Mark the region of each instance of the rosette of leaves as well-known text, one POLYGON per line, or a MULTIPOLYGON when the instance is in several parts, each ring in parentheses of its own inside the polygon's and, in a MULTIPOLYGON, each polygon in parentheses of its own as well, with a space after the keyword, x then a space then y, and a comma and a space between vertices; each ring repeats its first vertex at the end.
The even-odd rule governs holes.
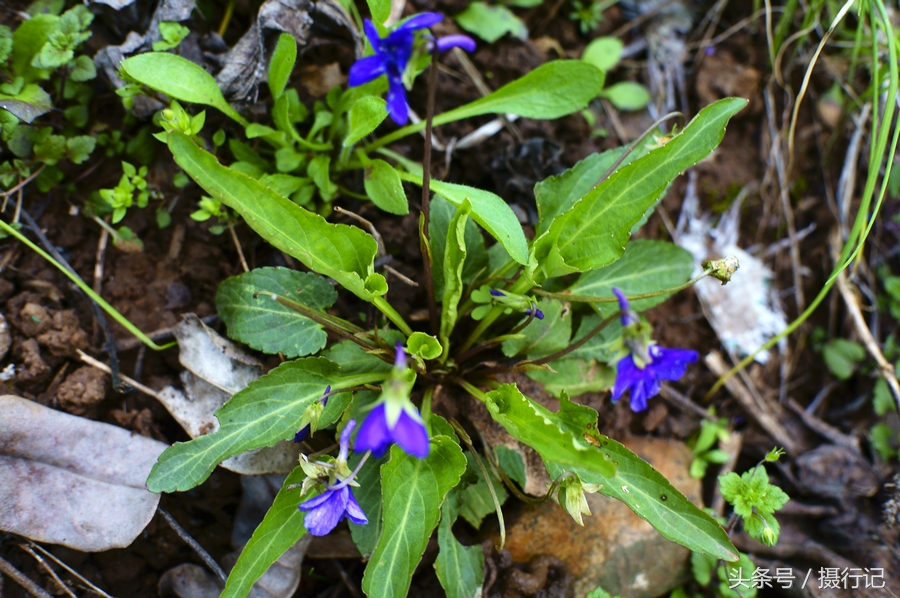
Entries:
MULTIPOLYGON (((379 386, 392 378, 397 344, 409 358, 411 398, 417 401, 431 442, 426 458, 415 458, 394 445, 381 459, 368 459, 358 472, 353 492, 370 524, 350 527, 361 552, 370 556, 362 587, 369 596, 404 596, 432 533, 438 533, 437 575, 452 596, 475 595, 485 575, 479 549, 463 546, 451 531, 457 515, 477 523, 502 501, 503 485, 522 476, 505 455, 503 466, 490 447, 467 446, 461 433, 431 409, 438 385, 471 394, 511 436, 537 450, 553 480, 573 477, 626 504, 668 538, 718 559, 735 560, 739 557, 719 523, 692 504, 661 475, 619 443, 596 432, 598 412, 569 400, 569 393, 583 392, 573 372, 588 372, 595 388, 608 388, 614 334, 600 339, 588 304, 620 287, 625 293, 654 295, 634 302, 633 310, 648 309, 665 298, 665 289, 686 282, 692 266, 678 247, 650 242, 628 244, 629 236, 644 222, 673 179, 717 147, 729 118, 747 103, 733 98, 709 106, 665 143, 595 155, 535 191, 541 216, 529 241, 512 210, 502 198, 483 189, 433 180, 430 188, 437 196, 427 232, 438 311, 432 330, 415 330, 391 304, 387 280, 376 270, 377 240, 364 228, 328 222, 297 194, 305 185, 323 200, 334 190, 335 174, 355 170, 368 179, 365 196, 385 211, 408 212, 402 182, 422 186, 421 167, 385 147, 424 128, 424 123, 409 125, 379 137, 376 130, 386 114, 378 82, 348 90, 336 88, 310 110, 296 102, 288 87, 297 44, 281 37, 269 66, 269 85, 274 105, 270 123, 250 125, 227 104, 210 74, 172 53, 150 53, 126 59, 121 66, 127 78, 184 103, 216 108, 242 125, 249 142, 204 134, 169 124, 162 135, 180 168, 215 202, 231 210, 271 245, 298 260, 310 273, 260 269, 224 282, 216 299, 230 336, 266 353, 283 355, 285 362, 237 394, 218 412, 219 430, 166 450, 147 482, 152 491, 185 491, 203 482, 219 462, 239 453, 295 437, 308 408, 329 392, 318 419, 318 434, 332 434, 352 419, 362 422, 379 396, 379 386), (516 385, 492 380, 491 363, 499 371, 529 371, 560 396, 554 411, 527 397, 516 385), (535 298, 542 320, 497 300, 475 321, 476 293, 484 283, 515 298, 535 298), (362 318, 334 301, 342 294, 372 307, 362 318), (221 160, 207 148, 227 147, 238 161, 221 160), (555 357, 582 340, 583 354, 555 357), (604 174, 621 158, 618 168, 603 180, 604 174), (488 250, 485 235, 496 241, 488 250), (587 303, 566 300, 580 295, 587 303)), ((582 109, 602 88, 602 71, 581 61, 551 61, 485 97, 434 117, 434 126, 477 115, 513 113, 529 118, 555 118, 582 109)), ((244 596, 274 559, 306 533, 298 505, 312 497, 302 492, 303 471, 293 471, 230 574, 223 596, 244 596)))

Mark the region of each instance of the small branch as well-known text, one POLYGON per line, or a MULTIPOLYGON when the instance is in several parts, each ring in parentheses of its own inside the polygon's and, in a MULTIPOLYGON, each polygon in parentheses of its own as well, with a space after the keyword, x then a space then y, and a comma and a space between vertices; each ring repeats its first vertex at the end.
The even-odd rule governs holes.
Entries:
POLYGON ((93 592, 104 598, 112 598, 112 597, 55 556, 36 543, 31 543, 31 547, 37 550, 53 561, 58 565, 70 573, 74 577, 80 581, 93 592))
POLYGON ((0 571, 19 585, 35 598, 51 598, 53 597, 34 582, 19 571, 11 564, 0 557, 0 571))
POLYGON ((429 318, 432 334, 437 335, 439 331, 439 324, 432 272, 432 259, 429 239, 430 209, 430 190, 432 143, 432 137, 438 56, 437 44, 434 45, 431 68, 429 73, 423 165, 422 198, 421 200, 422 218, 420 229, 420 244, 423 261, 424 279, 428 303, 429 318))
MULTIPOLYGON (((568 302, 583 303, 614 303, 618 301, 616 297, 612 296, 608 297, 597 297, 549 292, 536 287, 531 291, 537 295, 568 302)), ((714 268, 707 268, 700 274, 683 284, 668 289, 626 296, 628 301, 633 301, 665 295, 673 294, 692 286, 702 279, 710 275, 714 272, 714 268)))
POLYGON ((40 168, 33 173, 28 177, 9 190, 4 192, 0 192, 0 196, 3 196, 5 200, 11 195, 17 192, 23 188, 33 180, 43 171, 47 164, 42 164, 40 168))
POLYGON ((618 311, 606 318, 586 335, 571 345, 563 349, 545 357, 535 360, 524 360, 514 365, 511 371, 521 371, 522 366, 531 365, 544 365, 562 357, 576 350, 591 340, 597 334, 616 319, 622 315, 622 311, 618 311))
POLYGON ((203 548, 198 542, 185 531, 169 513, 158 506, 157 510, 176 533, 201 559, 212 571, 219 580, 224 584, 227 580, 227 576, 218 564, 203 548))
MULTIPOLYGON (((732 377, 725 380, 725 385, 731 394, 742 406, 777 443, 784 446, 787 453, 792 456, 797 454, 797 446, 792 435, 786 430, 779 420, 778 414, 774 414, 765 409, 768 405, 758 406, 751 392, 739 379, 732 377)), ((706 364, 714 374, 721 377, 730 370, 721 355, 713 350, 704 360, 706 364)))
MULTIPOLYGON (((164 403, 157 392, 150 388, 125 375, 120 373, 119 377, 122 381, 131 386, 135 389, 164 403)), ((85 363, 108 374, 112 374, 110 367, 80 350, 76 349, 79 358, 85 363)))
POLYGON ((234 226, 228 227, 232 239, 235 246, 243 269, 245 273, 250 270, 244 256, 240 243, 236 234, 234 226))
POLYGON ((31 555, 52 578, 54 579, 58 586, 66 594, 71 598, 78 598, 62 581, 48 564, 28 546, 24 544, 19 544, 19 547, 31 555))
MULTIPOLYGON (((837 287, 852 318, 855 328, 867 351, 876 362, 878 366, 878 372, 890 388, 895 404, 900 412, 900 385, 896 376, 894 367, 885 357, 865 320, 857 297, 851 288, 846 272, 842 271, 837 278, 837 287)), ((835 238, 831 241, 833 249, 837 248, 835 244, 841 242, 835 238)))

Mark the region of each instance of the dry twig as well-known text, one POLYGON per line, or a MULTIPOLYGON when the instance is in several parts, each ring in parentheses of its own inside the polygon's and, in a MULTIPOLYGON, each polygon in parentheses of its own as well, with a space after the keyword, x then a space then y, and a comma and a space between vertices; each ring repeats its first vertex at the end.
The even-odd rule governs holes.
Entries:
POLYGON ((0 572, 13 580, 35 598, 52 598, 51 595, 44 590, 29 578, 16 569, 13 565, 4 559, 0 557, 0 572))
MULTIPOLYGON (((735 377, 730 377, 725 381, 725 386, 732 395, 742 406, 779 445, 783 446, 786 452, 793 457, 797 452, 797 445, 790 433, 786 430, 779 420, 781 412, 780 405, 767 400, 761 396, 755 397, 742 381, 735 377)), ((704 361, 711 371, 719 377, 724 376, 730 369, 718 352, 714 351, 707 355, 704 361)))

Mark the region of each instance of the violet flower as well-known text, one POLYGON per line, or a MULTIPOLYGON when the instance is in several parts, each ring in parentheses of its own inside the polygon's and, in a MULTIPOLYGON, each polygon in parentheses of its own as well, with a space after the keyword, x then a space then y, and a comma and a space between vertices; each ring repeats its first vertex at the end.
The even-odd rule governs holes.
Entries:
POLYGON ((407 360, 402 346, 399 342, 396 347, 395 366, 391 378, 384 383, 382 395, 361 425, 356 438, 356 451, 370 450, 376 458, 383 456, 391 443, 395 443, 410 455, 421 459, 427 457, 429 450, 429 438, 427 430, 418 411, 409 398, 411 386, 407 373, 407 360))
POLYGON ((527 309, 524 313, 527 316, 534 315, 535 319, 543 320, 545 316, 541 310, 537 308, 535 304, 532 304, 532 308, 527 309))
POLYGON ((668 348, 657 345, 650 345, 646 351, 652 360, 642 368, 638 367, 634 360, 634 355, 630 353, 618 361, 616 379, 613 391, 612 402, 617 402, 626 391, 630 391, 630 407, 635 413, 647 409, 647 400, 659 393, 661 380, 677 380, 685 374, 687 364, 696 362, 699 356, 697 352, 690 349, 668 348))
MULTIPOLYGON (((305 512, 304 525, 311 535, 318 536, 323 536, 331 532, 341 520, 348 519, 355 524, 364 525, 368 523, 368 519, 353 495, 349 485, 352 480, 353 474, 332 487, 326 486, 325 492, 298 505, 298 509, 305 512)), ((340 450, 337 460, 346 462, 349 452, 349 442, 350 436, 355 426, 355 420, 350 420, 342 432, 340 438, 340 450)))
MULTIPOLYGON (((416 31, 429 28, 444 19, 441 14, 427 11, 409 19, 383 38, 379 36, 377 29, 370 19, 365 20, 364 29, 375 54, 358 60, 350 69, 348 85, 354 87, 370 82, 383 75, 387 75, 388 83, 387 108, 390 116, 400 126, 408 121, 408 109, 406 99, 406 89, 403 83, 403 76, 413 55, 416 31)), ((475 49, 475 41, 464 35, 452 35, 432 41, 440 52, 453 47, 461 47, 469 52, 475 49)))
POLYGON ((631 309, 625 295, 617 287, 611 290, 617 298, 622 312, 623 338, 628 353, 617 362, 617 373, 613 391, 612 402, 617 402, 626 391, 630 391, 630 406, 635 413, 647 409, 647 400, 659 393, 661 380, 677 380, 685 374, 687 365, 697 361, 699 357, 697 352, 689 349, 667 348, 652 343, 649 338, 649 332, 643 330, 639 318, 631 309))

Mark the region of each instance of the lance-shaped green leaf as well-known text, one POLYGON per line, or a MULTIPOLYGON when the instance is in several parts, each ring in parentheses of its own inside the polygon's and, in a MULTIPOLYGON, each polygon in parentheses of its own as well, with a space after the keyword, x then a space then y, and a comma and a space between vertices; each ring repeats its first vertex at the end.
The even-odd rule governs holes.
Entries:
MULTIPOLYGON (((359 486, 352 489, 354 496, 368 519, 368 523, 364 525, 358 525, 349 521, 349 526, 352 538, 364 559, 368 559, 375 548, 383 528, 381 479, 380 470, 388 458, 384 456, 380 459, 375 459, 370 457, 360 470, 356 478, 359 486)), ((354 452, 349 461, 350 469, 355 469, 363 455, 354 452)))
POLYGON ((424 459, 418 459, 405 453, 396 445, 392 446, 390 459, 381 469, 383 500, 383 531, 364 575, 362 587, 366 595, 384 598, 402 598, 407 595, 412 576, 424 552, 431 534, 438 522, 441 506, 449 490, 457 485, 466 467, 466 460, 458 444, 449 437, 440 435, 431 438, 429 455, 424 459))
POLYGON ((571 310, 565 309, 562 302, 554 299, 542 298, 537 303, 538 307, 544 315, 543 319, 534 318, 520 333, 523 337, 510 339, 503 342, 502 347, 504 354, 510 357, 517 355, 524 354, 530 359, 538 359, 552 354, 563 349, 568 345, 572 330, 571 310))
MULTIPOLYGON (((306 407, 322 396, 329 384, 334 391, 383 380, 387 374, 375 373, 343 375, 338 365, 324 358, 306 358, 282 364, 238 393, 215 413, 221 427, 213 433, 198 437, 186 443, 177 443, 163 453, 148 478, 148 488, 155 492, 170 492, 187 490, 203 482, 221 461, 247 450, 273 445, 280 441, 292 438, 300 427, 300 422, 306 407)), ((319 427, 325 427, 334 422, 340 414, 333 408, 330 401, 319 421, 319 427)))
POLYGON ((325 346, 327 335, 320 324, 281 304, 266 293, 272 293, 300 303, 313 310, 323 311, 332 306, 337 298, 337 293, 332 285, 316 274, 299 272, 285 268, 259 268, 238 276, 229 278, 220 284, 216 296, 217 311, 227 326, 230 337, 269 354, 281 353, 289 358, 313 354, 325 346))
POLYGON ((434 124, 438 125, 478 115, 493 113, 516 114, 527 118, 542 119, 552 119, 561 117, 583 108, 601 92, 604 82, 604 73, 593 65, 577 60, 557 60, 542 65, 520 78, 484 97, 435 117, 434 124))
MULTIPOLYGON (((528 245, 522 228, 510 206, 501 198, 493 193, 468 186, 431 180, 430 187, 432 191, 439 194, 458 209, 467 198, 472 204, 471 217, 503 246, 512 259, 524 265, 528 257, 528 245)), ((421 186, 423 177, 408 173, 399 173, 402 179, 421 186)))
MULTIPOLYGON (((615 475, 615 467, 610 459, 604 457, 602 453, 583 438, 584 430, 579 431, 568 422, 568 415, 561 406, 560 412, 554 413, 522 394, 514 384, 503 384, 496 390, 486 394, 486 405, 494 420, 501 424, 513 437, 535 449, 546 463, 552 461, 560 464, 566 468, 586 468, 601 478, 615 475)), ((597 418, 597 413, 590 408, 578 406, 593 413, 594 423, 597 418)))
POLYGON ((582 272, 602 267, 621 257, 632 227, 656 200, 675 177, 704 158, 716 147, 723 137, 728 120, 748 103, 744 99, 732 98, 719 101, 703 109, 688 125, 685 129, 662 146, 617 171, 587 194, 570 209, 555 218, 547 231, 533 242, 528 274, 536 281, 580 271, 582 272))
POLYGON ((441 512, 441 519, 438 531, 438 542, 439 552, 434 567, 448 598, 473 598, 481 595, 484 577, 484 555, 480 545, 465 547, 453 536, 452 527, 457 517, 459 506, 459 498, 457 492, 451 492, 444 503, 441 512))
POLYGON ((171 132, 168 138, 168 143, 177 164, 210 195, 238 212, 252 228, 272 245, 294 257, 310 269, 334 279, 345 288, 368 302, 378 293, 369 289, 380 290, 379 279, 383 285, 384 277, 374 272, 373 262, 378 247, 373 237, 360 229, 352 226, 328 223, 320 216, 304 209, 257 180, 221 165, 213 155, 198 147, 190 138, 179 132, 171 132))
POLYGON ((466 241, 465 237, 467 220, 472 208, 471 201, 465 199, 449 222, 442 264, 443 272, 442 307, 440 329, 440 337, 445 353, 449 351, 450 344, 449 339, 457 320, 458 314, 458 306, 463 290, 463 271, 467 255, 466 241))
MULTIPOLYGON (((659 291, 685 284, 690 279, 693 268, 693 258, 689 252, 669 242, 650 240, 638 240, 627 243, 623 256, 608 266, 585 273, 568 289, 572 294, 594 297, 614 298, 612 288, 617 288, 629 296, 659 291)), ((662 302, 671 295, 665 294, 648 298, 629 301, 630 307, 637 311, 644 311, 662 302)))
POLYGON ((197 64, 178 55, 166 52, 148 52, 125 59, 120 65, 125 74, 135 81, 177 100, 211 106, 219 110, 245 127, 250 123, 238 114, 226 101, 214 77, 197 64))
POLYGON ((367 0, 367 4, 370 10, 372 16, 372 20, 379 25, 383 25, 389 16, 391 9, 391 4, 390 0, 367 0))
POLYGON ((646 520, 664 536, 691 549, 731 561, 738 559, 738 553, 731 543, 726 532, 712 517, 693 504, 669 483, 664 476, 621 444, 607 437, 596 433, 597 413, 591 408, 573 403, 564 392, 560 397, 560 410, 557 416, 558 423, 570 433, 581 438, 590 437, 595 452, 601 454, 603 461, 615 465, 612 475, 603 475, 587 463, 563 463, 555 459, 544 459, 549 475, 555 479, 567 471, 577 473, 583 482, 599 484, 601 493, 624 502, 640 517, 646 520))
POLYGON ((387 212, 397 215, 406 215, 409 211, 408 201, 403 188, 401 178, 397 171, 384 160, 376 159, 364 169, 364 186, 366 193, 375 205, 387 212))
POLYGON ((294 37, 287 33, 281 33, 279 37, 269 65, 268 76, 268 85, 273 98, 278 98, 284 91, 296 61, 297 53, 297 43, 294 37))
MULTIPOLYGON (((621 147, 600 153, 591 154, 563 173, 546 178, 535 185, 534 190, 539 219, 536 228, 537 235, 544 233, 556 216, 570 209, 595 186, 599 183, 601 178, 623 154, 626 148, 621 147)), ((623 160, 619 168, 647 154, 652 139, 648 139, 629 153, 623 160)))
POLYGON ((279 557, 298 541, 307 531, 303 524, 305 514, 297 508, 299 504, 313 495, 312 491, 306 496, 301 496, 301 488, 288 488, 302 483, 306 476, 300 467, 296 467, 286 478, 272 505, 244 548, 228 577, 221 598, 243 598, 249 594, 253 585, 279 557))
MULTIPOLYGON (((456 211, 456 207, 439 195, 435 195, 430 204, 429 233, 433 257, 433 270, 434 288, 436 296, 443 297, 444 277, 444 267, 443 263, 450 222, 456 211)), ((463 282, 469 282, 476 275, 488 266, 487 252, 484 247, 484 238, 478 227, 472 219, 467 218, 465 227, 464 240, 466 252, 462 274, 463 282)))
POLYGON ((593 359, 572 358, 570 354, 567 358, 554 361, 549 364, 555 371, 543 370, 533 370, 525 372, 527 376, 540 383, 547 392, 557 397, 564 393, 572 397, 577 396, 590 392, 596 392, 612 388, 615 382, 616 370, 608 365, 600 363, 593 359))

